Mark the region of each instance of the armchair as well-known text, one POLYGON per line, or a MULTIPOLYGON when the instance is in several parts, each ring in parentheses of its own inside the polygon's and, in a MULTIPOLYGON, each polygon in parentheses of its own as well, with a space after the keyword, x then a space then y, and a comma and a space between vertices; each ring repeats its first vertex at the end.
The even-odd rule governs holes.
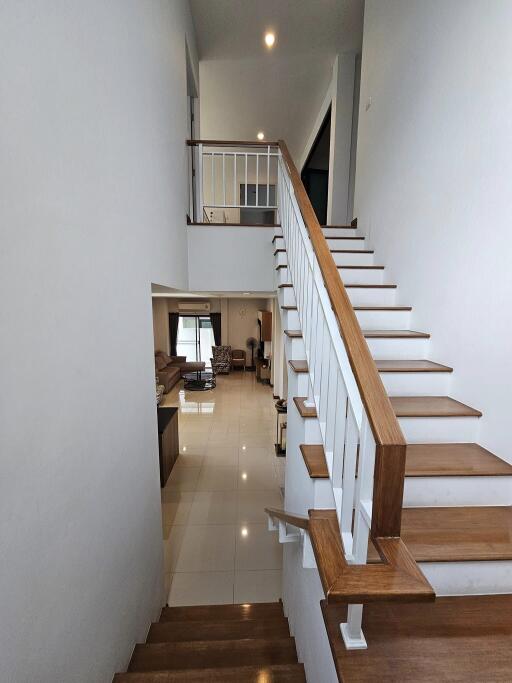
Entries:
POLYGON ((231 369, 232 357, 232 353, 231 346, 225 345, 220 346, 212 346, 212 354, 211 363, 214 374, 225 373, 229 373, 231 369))

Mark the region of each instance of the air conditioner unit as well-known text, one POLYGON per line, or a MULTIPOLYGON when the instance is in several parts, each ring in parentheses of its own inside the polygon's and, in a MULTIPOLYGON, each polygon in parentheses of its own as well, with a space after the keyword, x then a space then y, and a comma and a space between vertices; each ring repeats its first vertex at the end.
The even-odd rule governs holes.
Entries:
POLYGON ((210 313, 210 302, 196 302, 178 302, 178 312, 197 313, 210 313))

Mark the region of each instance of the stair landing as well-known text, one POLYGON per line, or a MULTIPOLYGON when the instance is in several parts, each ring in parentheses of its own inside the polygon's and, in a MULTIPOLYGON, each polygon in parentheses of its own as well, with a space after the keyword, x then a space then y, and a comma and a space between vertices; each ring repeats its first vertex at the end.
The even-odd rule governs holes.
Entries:
POLYGON ((321 603, 339 680, 345 683, 367 683, 372 680, 381 683, 505 683, 512 679, 512 595, 439 597, 434 603, 422 604, 420 608, 416 604, 376 603, 366 605, 363 614, 363 629, 368 645, 368 650, 345 650, 338 625, 346 620, 346 607, 321 603))

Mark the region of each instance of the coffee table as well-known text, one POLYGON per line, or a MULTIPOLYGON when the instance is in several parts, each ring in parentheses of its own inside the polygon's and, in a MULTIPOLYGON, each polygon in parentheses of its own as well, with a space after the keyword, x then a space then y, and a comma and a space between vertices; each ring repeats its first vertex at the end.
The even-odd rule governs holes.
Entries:
POLYGON ((204 391, 214 389, 216 386, 216 381, 215 374, 211 371, 194 371, 183 375, 185 389, 191 391, 204 391))

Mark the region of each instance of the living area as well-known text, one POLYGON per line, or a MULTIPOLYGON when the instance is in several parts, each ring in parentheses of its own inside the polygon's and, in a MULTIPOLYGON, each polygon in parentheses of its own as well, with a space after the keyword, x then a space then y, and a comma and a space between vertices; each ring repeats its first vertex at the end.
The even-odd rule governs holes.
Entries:
POLYGON ((167 394, 183 379, 183 388, 191 390, 208 390, 216 388, 216 376, 238 371, 255 371, 258 381, 271 383, 272 344, 272 317, 273 299, 246 295, 242 297, 181 298, 175 294, 153 294, 153 315, 155 366, 158 399, 167 394))

